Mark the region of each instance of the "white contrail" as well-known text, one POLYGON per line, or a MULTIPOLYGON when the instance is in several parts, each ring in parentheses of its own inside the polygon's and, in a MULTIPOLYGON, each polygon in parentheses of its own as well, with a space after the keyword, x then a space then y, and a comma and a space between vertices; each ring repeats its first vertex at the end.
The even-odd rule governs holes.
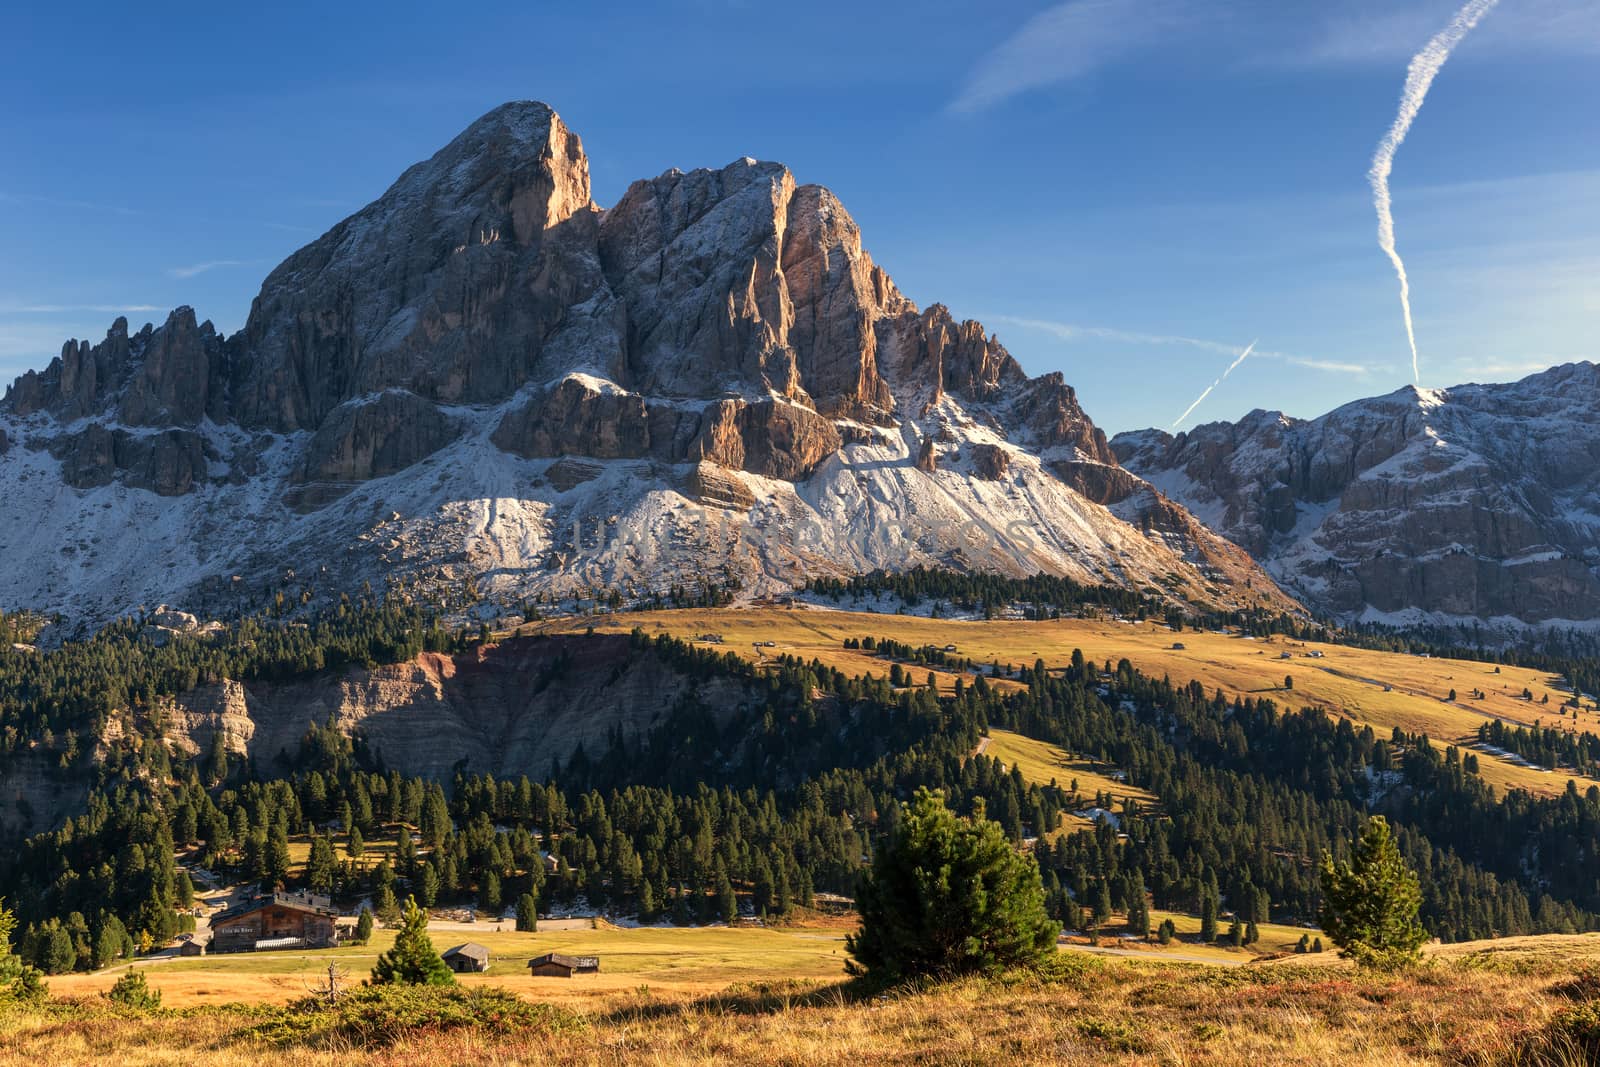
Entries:
POLYGON ((1175 430, 1206 398, 1236 368, 1251 354, 1257 342, 1253 340, 1212 384, 1206 388, 1194 402, 1172 423, 1171 428, 1175 430))
POLYGON ((1378 238, 1380 247, 1392 262, 1400 283, 1400 296, 1416 384, 1420 384, 1419 362, 1409 297, 1409 283, 1404 264, 1396 249, 1391 200, 1388 182, 1394 159, 1422 105, 1434 79, 1456 46, 1500 0, 1468 0, 1444 29, 1434 36, 1410 62, 1397 116, 1376 150, 1367 176, 1373 191, 1378 220, 1378 238))

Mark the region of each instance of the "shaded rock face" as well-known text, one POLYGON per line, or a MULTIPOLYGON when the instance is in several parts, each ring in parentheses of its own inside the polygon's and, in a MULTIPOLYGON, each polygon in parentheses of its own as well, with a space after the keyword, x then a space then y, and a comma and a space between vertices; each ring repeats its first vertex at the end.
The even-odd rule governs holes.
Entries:
POLYGON ((295 476, 297 481, 357 482, 396 473, 435 453, 459 436, 459 427, 432 404, 410 393, 389 390, 370 401, 343 405, 328 417, 313 437, 295 476))
MULTIPOLYGON (((352 585, 406 571, 438 583, 576 581, 580 565, 554 528, 597 519, 611 527, 635 508, 657 548, 686 541, 676 492, 730 509, 766 508, 768 526, 816 527, 808 547, 765 538, 753 549, 728 540, 713 568, 720 581, 793 584, 812 570, 935 564, 1068 573, 1085 581, 1141 582, 1137 568, 1184 575, 1168 587, 1207 591, 1233 566, 1232 547, 1197 524, 1167 521, 1168 503, 1125 471, 1060 374, 1031 379, 991 333, 940 305, 917 308, 865 251, 857 224, 827 188, 800 184, 782 164, 750 160, 635 182, 609 210, 594 204, 582 143, 545 104, 518 101, 487 113, 431 158, 410 168, 379 198, 288 258, 265 278, 242 331, 224 339, 186 307, 132 335, 120 318, 100 344, 69 343, 45 371, 23 375, 0 404, 0 426, 60 461, 62 484, 81 490, 110 489, 96 505, 30 491, 62 537, 106 547, 103 511, 145 507, 121 498, 121 489, 203 497, 166 524, 192 538, 154 573, 103 547, 96 559, 119 558, 118 596, 178 600, 185 590, 152 583, 167 570, 224 599, 235 574, 282 573, 286 551, 320 572, 345 560, 352 585), (951 531, 975 524, 1005 531, 1019 522, 1041 528, 1026 543, 961 546, 951 531), (1005 494, 974 492, 970 472, 1014 483, 1005 494), (375 531, 372 516, 404 512, 414 528, 375 531), (217 545, 266 546, 217 560, 217 545), (967 466, 963 448, 993 445, 967 466)), ((620 552, 592 564, 591 575, 634 588, 705 578, 709 566, 623 575, 620 552)), ((26 582, 0 577, 0 596, 56 596, 57 575, 26 582)), ((631 555, 661 569, 687 566, 652 548, 631 555)))
POLYGON ((1600 616, 1600 370, 1584 363, 1558 367, 1511 385, 1464 386, 1442 391, 1408 389, 1348 405, 1318 419, 1303 422, 1270 412, 1254 412, 1238 423, 1206 424, 1176 437, 1155 430, 1119 436, 1113 444, 1120 459, 1251 553, 1308 602, 1339 615, 1407 620, 1514 619, 1529 625, 1600 616))
POLYGON ((568 327, 573 308, 595 296, 603 281, 593 257, 597 213, 590 202, 588 166, 579 141, 544 104, 510 104, 482 118, 432 158, 409 169, 381 198, 281 264, 264 282, 239 341, 245 356, 238 370, 236 413, 242 424, 284 431, 317 427, 334 408, 355 396, 400 387, 437 402, 489 402, 511 395, 534 373, 542 350, 568 327))
POLYGON ((205 440, 192 432, 172 429, 155 434, 134 434, 122 429, 110 430, 98 424, 91 424, 77 434, 57 438, 49 443, 50 452, 61 460, 63 481, 74 488, 85 489, 108 485, 114 481, 163 496, 182 496, 206 479, 208 468, 205 440))
POLYGON ((988 443, 975 443, 967 447, 976 476, 986 480, 997 481, 1003 478, 1009 468, 1009 457, 1005 450, 996 445, 988 443))
POLYGON ((296 749, 310 725, 330 723, 347 734, 360 734, 386 767, 447 782, 463 762, 470 773, 535 777, 547 774, 553 760, 565 761, 581 746, 592 756, 606 751, 614 730, 638 737, 664 721, 681 698, 695 696, 724 717, 751 698, 734 679, 698 681, 683 676, 649 652, 635 653, 626 637, 603 635, 588 637, 517 638, 455 656, 425 654, 408 663, 331 673, 286 683, 228 681, 199 688, 179 697, 169 712, 169 737, 192 751, 205 751, 219 729, 235 748, 263 762, 296 749))
POLYGON ((650 424, 643 398, 637 394, 595 389, 576 378, 563 379, 554 389, 538 394, 503 418, 492 439, 499 448, 528 458, 577 455, 606 459, 642 457, 650 453, 650 424))
POLYGON ((194 310, 182 306, 171 313, 163 327, 146 326, 130 338, 126 318, 117 318, 101 343, 92 347, 86 342, 67 342, 60 355, 42 372, 28 371, 8 389, 5 404, 19 416, 45 411, 64 421, 110 413, 132 426, 193 426, 209 414, 225 417, 223 406, 224 345, 209 321, 197 324, 194 310))
POLYGON ((173 312, 163 327, 142 338, 140 363, 131 373, 118 410, 123 423, 135 426, 194 426, 210 413, 224 419, 220 381, 223 373, 221 343, 210 322, 198 325, 193 310, 184 306, 173 312))

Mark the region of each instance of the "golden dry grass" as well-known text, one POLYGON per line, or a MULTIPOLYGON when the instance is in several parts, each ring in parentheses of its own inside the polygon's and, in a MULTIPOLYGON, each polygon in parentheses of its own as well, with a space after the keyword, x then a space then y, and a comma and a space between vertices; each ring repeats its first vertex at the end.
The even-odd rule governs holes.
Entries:
MULTIPOLYGON (((770 927, 620 928, 603 924, 599 929, 522 933, 485 924, 481 930, 431 930, 430 937, 440 951, 469 940, 485 945, 492 955, 488 974, 463 976, 463 982, 501 985, 538 1000, 592 1002, 645 986, 660 992, 701 995, 726 988, 732 983, 780 980, 828 981, 842 976, 845 958, 844 937, 855 927, 853 919, 770 927), (526 970, 527 959, 547 952, 601 956, 602 973, 572 979, 534 978, 526 970)), ((171 1007, 189 1007, 231 1000, 280 1004, 301 996, 322 978, 330 961, 356 981, 366 978, 380 953, 393 945, 393 931, 378 929, 369 945, 308 952, 241 953, 137 963, 171 1007)), ((52 989, 63 995, 89 995, 108 990, 125 968, 115 967, 98 973, 60 976, 51 980, 52 989)))
POLYGON ((496 1037, 482 1033, 420 1034, 381 1051, 265 1047, 249 1039, 250 1012, 217 1009, 126 1017, 89 1003, 0 1014, 0 1067, 25 1064, 213 1065, 235 1067, 246 1064, 369 1065, 497 1063, 555 1065, 608 1063, 805 1065, 938 1063, 951 1064, 1310 1065, 1459 1065, 1465 1067, 1525 1064, 1532 1037, 1571 1002, 1559 989, 1571 969, 1600 957, 1596 938, 1537 939, 1455 948, 1408 975, 1365 976, 1331 957, 1321 966, 1284 965, 1216 968, 1119 960, 1080 961, 1054 975, 963 981, 877 999, 835 979, 738 985, 710 995, 634 988, 575 1004, 577 1026, 559 1033, 496 1037))
MULTIPOLYGON (((1285 705, 1320 707, 1386 734, 1393 728, 1426 733, 1438 744, 1475 745, 1478 725, 1495 717, 1516 725, 1536 725, 1600 732, 1600 716, 1590 707, 1576 717, 1561 714, 1560 704, 1570 695, 1546 672, 1508 666, 1495 675, 1493 665, 1274 639, 1254 640, 1219 633, 1173 632, 1163 624, 1071 619, 1052 621, 959 621, 802 607, 786 608, 756 607, 659 611, 552 620, 525 627, 524 632, 571 632, 592 626, 599 632, 626 632, 637 626, 648 634, 665 633, 685 639, 704 633, 721 633, 724 648, 756 661, 785 653, 819 661, 847 673, 885 675, 891 664, 880 656, 842 648, 846 637, 888 637, 914 646, 956 644, 959 654, 979 663, 1066 665, 1077 648, 1097 664, 1126 658, 1142 671, 1182 683, 1194 680, 1225 693, 1267 696, 1285 705), (755 648, 753 642, 775 640, 775 648, 755 648), (1282 688, 1286 675, 1294 678, 1293 692, 1282 688), (1487 693, 1483 701, 1470 698, 1474 688, 1487 693), (1532 703, 1520 697, 1525 688, 1534 695, 1532 703), (1453 688, 1459 700, 1445 700, 1453 688)), ((1520 788, 1548 796, 1564 790, 1569 774, 1547 772, 1480 751, 1481 775, 1497 789, 1520 788)), ((954 672, 934 670, 942 689, 954 685, 954 672)), ((914 675, 921 682, 927 669, 916 667, 914 675)))

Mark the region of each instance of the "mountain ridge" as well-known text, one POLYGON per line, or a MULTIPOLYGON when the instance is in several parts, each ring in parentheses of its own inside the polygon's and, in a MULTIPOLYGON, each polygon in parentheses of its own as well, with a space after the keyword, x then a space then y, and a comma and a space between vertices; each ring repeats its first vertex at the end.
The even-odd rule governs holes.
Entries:
POLYGON ((1294 608, 1248 557, 1125 470, 1060 373, 1030 378, 991 333, 937 304, 919 310, 872 259, 846 209, 825 187, 799 184, 785 166, 752 160, 636 181, 610 209, 594 204, 581 142, 545 104, 518 101, 491 111, 367 205, 270 271, 241 331, 224 338, 186 306, 133 334, 119 318, 101 343, 69 342, 46 370, 21 375, 0 403, 1 463, 24 490, 12 496, 9 553, 30 563, 0 572, 0 600, 102 616, 159 600, 210 606, 288 577, 329 590, 378 579, 408 589, 477 585, 499 600, 617 586, 643 589, 716 580, 764 592, 791 587, 808 575, 930 563, 1152 586, 1190 600, 1294 608))
POLYGON ((1315 419, 1304 420, 1258 409, 1236 422, 1205 423, 1179 435, 1147 429, 1119 434, 1111 443, 1121 461, 1251 554, 1306 603, 1343 619, 1414 625, 1484 624, 1508 630, 1600 622, 1600 389, 1600 369, 1588 361, 1555 366, 1512 383, 1421 389, 1409 385, 1389 394, 1351 402, 1315 419))

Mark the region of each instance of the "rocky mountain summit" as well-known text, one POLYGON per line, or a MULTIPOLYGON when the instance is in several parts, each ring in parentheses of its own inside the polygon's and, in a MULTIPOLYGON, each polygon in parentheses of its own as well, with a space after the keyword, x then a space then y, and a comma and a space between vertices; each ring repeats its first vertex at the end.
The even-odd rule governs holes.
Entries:
POLYGON ((1310 422, 1256 410, 1237 423, 1212 423, 1175 436, 1154 429, 1118 435, 1112 446, 1121 462, 1249 552, 1305 603, 1347 617, 1405 624, 1476 622, 1508 629, 1600 621, 1600 369, 1589 362, 1554 367, 1513 384, 1401 391, 1349 404, 1310 422))
POLYGON ((215 605, 286 577, 331 592, 367 580, 455 589, 468 582, 498 598, 725 581, 759 592, 788 588, 810 575, 932 563, 1023 573, 1044 570, 1216 602, 1290 604, 1250 559, 1123 467, 1059 373, 1032 379, 980 324, 912 304, 863 248, 858 227, 829 190, 799 183, 783 165, 752 160, 635 182, 612 208, 594 204, 581 140, 546 105, 524 101, 499 107, 267 276, 243 330, 226 338, 185 307, 133 334, 120 318, 100 343, 69 342, 47 369, 20 377, 0 404, 0 466, 13 490, 2 502, 0 603, 102 616, 152 601, 215 605))

